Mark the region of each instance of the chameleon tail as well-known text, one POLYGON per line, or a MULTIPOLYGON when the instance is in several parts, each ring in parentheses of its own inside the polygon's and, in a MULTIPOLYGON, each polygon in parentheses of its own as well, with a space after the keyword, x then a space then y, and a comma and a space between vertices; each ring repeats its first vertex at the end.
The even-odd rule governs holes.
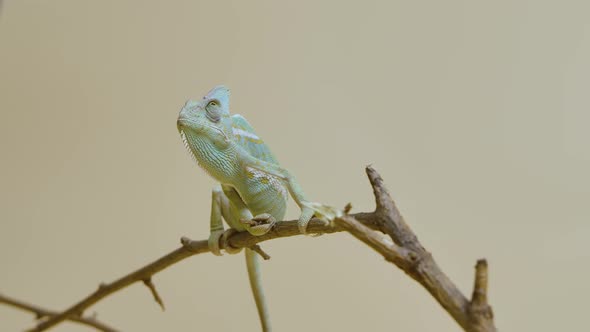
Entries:
POLYGON ((262 284, 260 266, 260 258, 258 254, 250 249, 246 248, 245 253, 247 267, 250 284, 253 294, 261 323, 263 332, 270 332, 271 330, 269 313, 267 304, 265 300, 262 284))

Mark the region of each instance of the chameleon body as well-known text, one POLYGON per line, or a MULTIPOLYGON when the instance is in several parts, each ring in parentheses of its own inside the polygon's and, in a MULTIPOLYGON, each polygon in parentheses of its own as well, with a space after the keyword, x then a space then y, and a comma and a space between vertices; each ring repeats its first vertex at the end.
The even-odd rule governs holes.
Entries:
MULTIPOLYGON (((292 175, 285 169, 281 167, 268 147, 259 137, 245 118, 238 114, 230 115, 229 108, 230 92, 225 86, 216 86, 200 101, 188 100, 180 112, 177 122, 177 126, 182 139, 190 154, 203 169, 219 183, 212 191, 209 246, 214 254, 221 255, 219 241, 224 241, 225 251, 232 254, 242 250, 230 247, 225 241, 232 232, 247 231, 256 236, 262 235, 269 231, 277 220, 283 220, 289 193, 301 209, 301 213, 298 224, 301 232, 305 233, 306 227, 314 212, 314 204, 306 200, 303 192, 292 175), (226 232, 224 229, 222 217, 230 227, 226 232)), ((262 326, 263 331, 271 331, 267 306, 264 298, 260 276, 259 259, 258 254, 247 248, 245 252, 249 278, 262 326)))

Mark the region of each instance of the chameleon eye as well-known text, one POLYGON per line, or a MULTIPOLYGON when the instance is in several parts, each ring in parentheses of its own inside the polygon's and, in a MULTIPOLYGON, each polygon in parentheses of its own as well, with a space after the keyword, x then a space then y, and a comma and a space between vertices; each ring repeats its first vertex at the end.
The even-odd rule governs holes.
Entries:
POLYGON ((220 104, 216 101, 213 100, 208 102, 205 108, 207 117, 212 121, 215 122, 219 122, 221 116, 217 107, 220 104))

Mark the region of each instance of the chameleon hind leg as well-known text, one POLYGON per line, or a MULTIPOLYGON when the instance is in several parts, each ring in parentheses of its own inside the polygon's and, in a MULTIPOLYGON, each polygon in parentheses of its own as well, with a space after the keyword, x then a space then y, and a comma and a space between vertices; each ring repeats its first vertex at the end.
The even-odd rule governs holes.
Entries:
POLYGON ((242 249, 231 247, 227 242, 227 238, 237 230, 232 228, 230 220, 234 221, 232 216, 236 213, 232 211, 232 207, 228 198, 224 193, 220 185, 213 187, 212 194, 211 212, 210 221, 210 233, 208 241, 208 245, 212 253, 221 257, 222 253, 220 247, 220 242, 221 240, 224 244, 225 251, 230 254, 238 254, 242 249), (222 217, 230 224, 230 228, 226 231, 224 228, 222 217))
POLYGON ((229 218, 224 218, 232 228, 240 231, 247 230, 251 235, 259 236, 268 232, 276 222, 276 219, 268 213, 264 213, 254 216, 252 214, 235 189, 230 186, 222 185, 223 194, 226 196, 229 201, 230 209, 229 218))
MULTIPOLYGON (((249 222, 268 222, 269 220, 274 223, 272 216, 264 214, 253 218, 251 213, 247 208, 237 193, 233 188, 226 186, 217 186, 213 189, 212 196, 211 225, 211 233, 209 239, 209 246, 214 254, 221 255, 221 251, 219 245, 220 239, 224 244, 225 251, 231 254, 239 253, 241 249, 233 248, 227 243, 227 239, 231 233, 248 230, 248 231, 257 226, 250 226, 249 222), (227 231, 224 231, 222 216, 230 227, 227 231), (243 222, 243 220, 248 220, 248 222, 243 222)), ((260 266, 260 259, 257 253, 247 248, 245 251, 246 262, 250 283, 262 327, 263 332, 271 332, 269 312, 262 285, 260 266)))
POLYGON ((224 245, 225 251, 230 254, 238 254, 242 249, 231 247, 227 242, 227 238, 237 231, 247 231, 253 235, 258 236, 262 235, 268 232, 276 222, 275 218, 266 212, 253 217, 250 211, 240 197, 236 190, 229 186, 222 185, 214 187, 212 194, 211 212, 210 221, 210 235, 208 241, 208 245, 214 255, 222 255, 220 247, 220 240, 224 245), (224 230, 222 217, 230 227, 228 230, 224 230))

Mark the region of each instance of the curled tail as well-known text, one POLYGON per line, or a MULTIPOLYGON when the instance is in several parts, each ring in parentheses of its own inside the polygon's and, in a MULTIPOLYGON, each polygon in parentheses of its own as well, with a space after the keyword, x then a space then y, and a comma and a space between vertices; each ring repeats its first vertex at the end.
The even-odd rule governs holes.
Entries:
POLYGON ((258 254, 250 249, 245 249, 245 254, 248 273, 250 284, 252 290, 262 327, 262 332, 270 332, 271 330, 269 313, 262 286, 260 266, 260 258, 258 254))

